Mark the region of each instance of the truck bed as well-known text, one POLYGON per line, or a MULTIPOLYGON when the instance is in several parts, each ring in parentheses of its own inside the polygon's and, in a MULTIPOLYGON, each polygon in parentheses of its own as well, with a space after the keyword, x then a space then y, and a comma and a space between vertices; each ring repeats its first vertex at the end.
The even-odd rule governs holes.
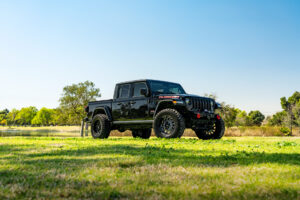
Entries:
POLYGON ((89 108, 89 112, 93 112, 95 109, 96 108, 100 106, 106 106, 110 108, 111 110, 112 106, 112 101, 114 100, 110 99, 108 100, 93 101, 88 103, 89 108))

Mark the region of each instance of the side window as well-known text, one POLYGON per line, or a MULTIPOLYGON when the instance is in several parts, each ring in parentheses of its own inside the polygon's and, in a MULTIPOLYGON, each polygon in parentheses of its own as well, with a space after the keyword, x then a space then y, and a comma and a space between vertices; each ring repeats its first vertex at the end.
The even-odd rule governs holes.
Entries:
POLYGON ((119 86, 119 89, 118 98, 129 98, 130 90, 130 85, 128 84, 124 85, 119 86))
POLYGON ((132 86, 134 87, 133 93, 133 97, 138 97, 143 96, 140 94, 140 90, 143 89, 147 89, 147 87, 145 83, 136 83, 132 86))

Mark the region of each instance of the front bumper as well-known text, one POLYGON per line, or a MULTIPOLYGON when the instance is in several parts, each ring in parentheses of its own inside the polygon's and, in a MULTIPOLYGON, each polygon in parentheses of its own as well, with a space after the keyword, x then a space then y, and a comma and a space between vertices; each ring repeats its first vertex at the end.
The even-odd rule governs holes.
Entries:
POLYGON ((217 119, 218 114, 213 113, 209 112, 192 112, 191 114, 192 116, 190 118, 190 128, 195 129, 211 129, 211 128, 216 121, 217 119))
POLYGON ((193 114, 192 118, 199 119, 205 119, 207 120, 216 119, 217 116, 218 115, 212 112, 201 112, 193 111, 192 114, 193 112, 192 116, 193 114), (200 118, 199 116, 200 114, 200 118))

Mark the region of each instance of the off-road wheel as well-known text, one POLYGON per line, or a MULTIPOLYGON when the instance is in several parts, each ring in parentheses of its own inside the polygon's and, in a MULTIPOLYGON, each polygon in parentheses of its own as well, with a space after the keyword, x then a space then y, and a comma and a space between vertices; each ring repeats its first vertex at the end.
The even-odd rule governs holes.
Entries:
POLYGON ((159 112, 156 116, 154 120, 153 125, 154 131, 157 137, 164 138, 179 138, 183 135, 185 128, 185 121, 183 117, 177 110, 173 109, 164 109, 159 112))
POLYGON ((99 138, 103 139, 104 138, 108 138, 111 129, 110 128, 110 124, 109 120, 107 116, 103 114, 98 114, 93 117, 91 124, 91 133, 93 137, 93 138, 97 139, 99 138))
POLYGON ((149 129, 139 129, 137 130, 132 130, 132 135, 135 139, 137 137, 145 139, 149 139, 151 135, 151 131, 153 130, 149 129))
POLYGON ((209 130, 203 130, 199 129, 194 130, 198 138, 201 139, 205 140, 212 139, 219 139, 223 137, 225 130, 225 124, 222 118, 218 119, 220 120, 217 119, 213 126, 213 128, 209 130))

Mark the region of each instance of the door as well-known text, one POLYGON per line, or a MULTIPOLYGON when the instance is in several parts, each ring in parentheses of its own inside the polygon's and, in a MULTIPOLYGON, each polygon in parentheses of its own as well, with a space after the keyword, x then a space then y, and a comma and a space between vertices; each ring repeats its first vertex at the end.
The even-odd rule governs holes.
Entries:
POLYGON ((114 121, 127 121, 129 120, 130 112, 130 94, 131 88, 130 84, 122 84, 124 85, 119 85, 117 89, 118 90, 116 100, 115 98, 112 104, 112 113, 114 121))
POLYGON ((141 89, 145 89, 148 90, 147 86, 145 82, 140 82, 132 84, 132 97, 130 103, 131 107, 130 112, 130 119, 133 120, 145 120, 149 119, 148 101, 149 99, 150 98, 146 97, 140 93, 141 89))

